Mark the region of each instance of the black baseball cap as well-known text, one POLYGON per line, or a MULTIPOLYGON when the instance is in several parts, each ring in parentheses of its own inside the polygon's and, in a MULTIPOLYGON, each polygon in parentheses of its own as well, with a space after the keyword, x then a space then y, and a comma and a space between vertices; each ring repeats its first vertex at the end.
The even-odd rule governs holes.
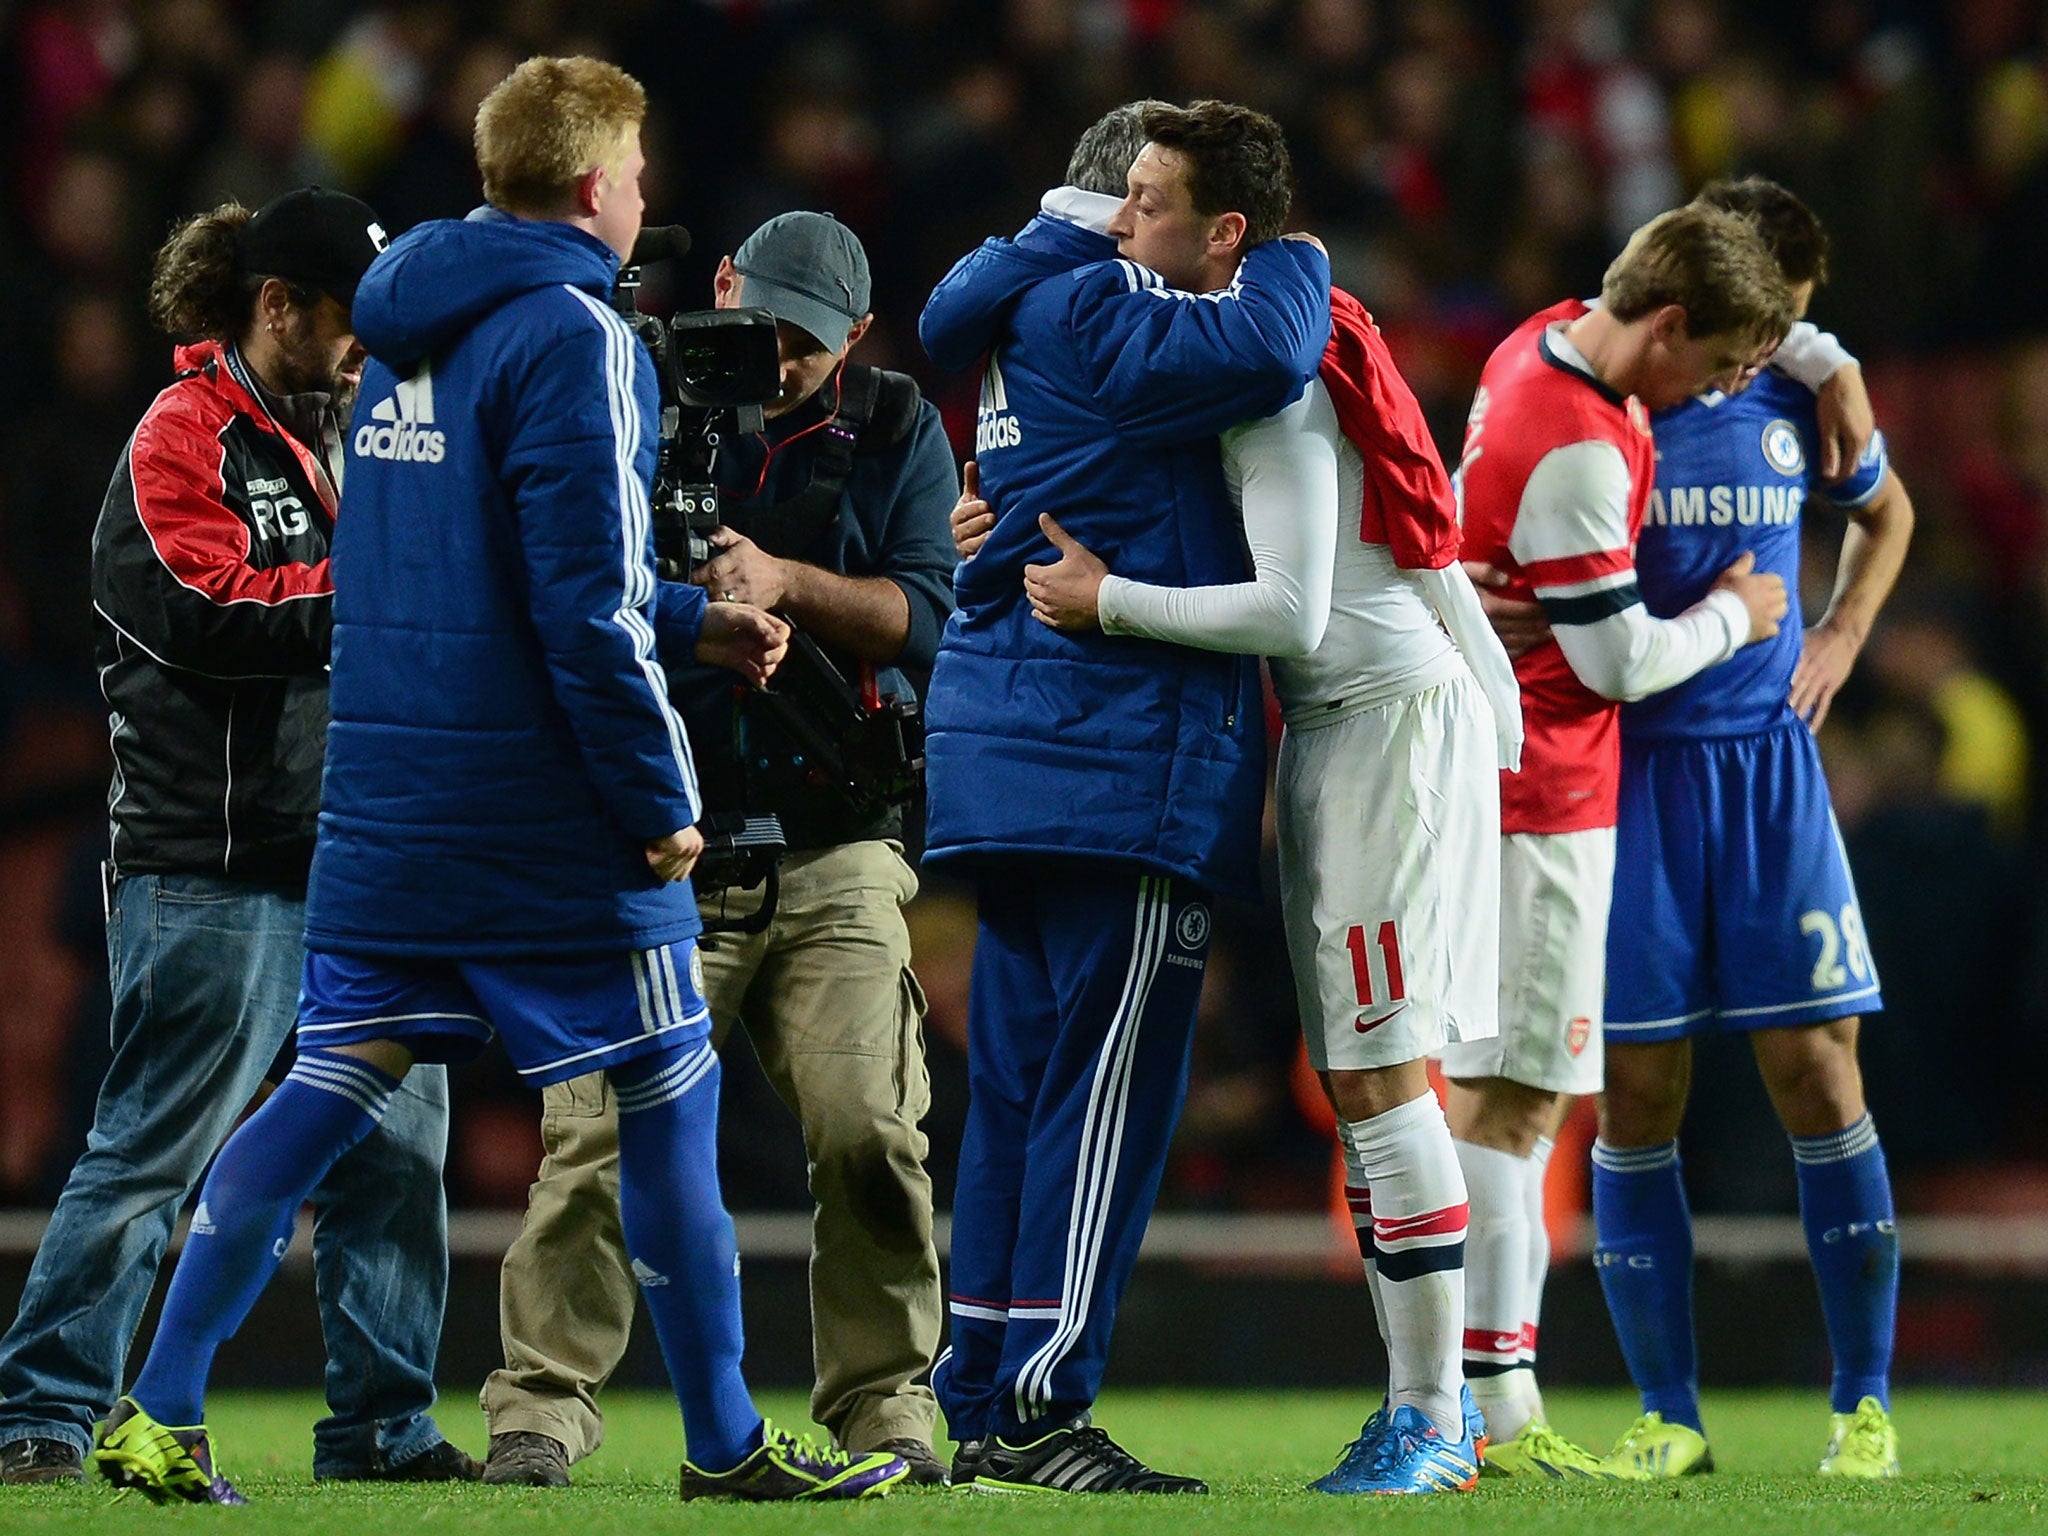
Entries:
POLYGON ((359 280, 389 241, 372 208, 356 197, 315 185, 284 192, 258 209, 236 237, 236 265, 244 273, 271 276, 330 295, 346 310, 351 308, 359 280))
POLYGON ((733 257, 734 268, 746 278, 740 302, 766 309, 778 319, 801 328, 835 353, 845 346, 851 326, 868 312, 871 294, 869 266, 863 246, 851 230, 828 214, 798 210, 770 219, 749 236, 733 257))

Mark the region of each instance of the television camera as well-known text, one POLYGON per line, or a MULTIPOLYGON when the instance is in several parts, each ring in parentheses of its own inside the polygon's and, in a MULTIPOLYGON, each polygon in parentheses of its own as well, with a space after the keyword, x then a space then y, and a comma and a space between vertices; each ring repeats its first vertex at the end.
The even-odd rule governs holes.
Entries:
MULTIPOLYGON (((923 769, 921 715, 916 703, 877 692, 871 668, 859 667, 855 682, 815 638, 793 625, 788 653, 768 686, 743 696, 741 718, 775 727, 757 734, 778 750, 741 753, 749 771, 746 815, 713 814, 705 820, 706 849, 692 878, 704 903, 732 888, 766 887, 761 907, 747 918, 707 920, 706 931, 760 931, 772 917, 775 895, 774 866, 785 849, 779 820, 767 807, 793 788, 828 797, 852 821, 871 819, 916 797, 923 769)), ((661 400, 661 438, 651 510, 659 574, 682 581, 715 554, 708 536, 725 522, 714 472, 720 447, 736 437, 764 430, 764 407, 781 392, 781 365, 774 317, 765 309, 745 308, 681 312, 666 321, 637 309, 642 266, 688 253, 689 235, 677 225, 645 229, 619 276, 613 304, 646 344, 655 361, 661 400)))

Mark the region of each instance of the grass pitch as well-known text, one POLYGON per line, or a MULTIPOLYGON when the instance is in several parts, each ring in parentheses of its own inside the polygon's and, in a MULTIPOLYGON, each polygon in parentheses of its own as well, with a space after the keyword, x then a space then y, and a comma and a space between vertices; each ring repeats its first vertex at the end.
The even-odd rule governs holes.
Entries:
MULTIPOLYGON (((0 1488, 0 1533, 168 1536, 205 1529, 259 1536, 362 1536, 398 1530, 436 1536, 644 1536, 655 1530, 764 1533, 844 1531, 864 1536, 991 1531, 1026 1536, 1132 1532, 1176 1536, 1417 1530, 1475 1536, 1642 1536, 1694 1532, 1733 1536, 1869 1536, 1882 1532, 2048 1532, 2048 1395, 1917 1391, 1896 1402, 1906 1476, 1883 1486, 1824 1483, 1813 1473, 1826 1437, 1825 1399, 1818 1392, 1709 1395, 1707 1424, 1721 1472, 1675 1483, 1612 1487, 1485 1480, 1477 1494, 1377 1500, 1333 1499, 1300 1490, 1333 1464, 1367 1404, 1333 1393, 1124 1392, 1105 1398, 1098 1417, 1125 1445, 1157 1466, 1206 1476, 1215 1491, 1209 1499, 1017 1498, 902 1490, 859 1506, 769 1507, 677 1502, 673 1486, 682 1441, 672 1402, 654 1395, 619 1393, 608 1398, 608 1441, 566 1491, 310 1483, 310 1426, 322 1410, 314 1395, 220 1394, 211 1407, 225 1468, 252 1501, 248 1509, 156 1508, 97 1487, 0 1488)), ((1556 1426, 1587 1444, 1604 1448, 1635 1414, 1632 1395, 1550 1393, 1556 1426)), ((482 1421, 467 1393, 451 1393, 438 1412, 444 1430, 472 1451, 482 1451, 482 1421)), ((800 1399, 771 1394, 763 1405, 786 1424, 805 1418, 800 1399)))

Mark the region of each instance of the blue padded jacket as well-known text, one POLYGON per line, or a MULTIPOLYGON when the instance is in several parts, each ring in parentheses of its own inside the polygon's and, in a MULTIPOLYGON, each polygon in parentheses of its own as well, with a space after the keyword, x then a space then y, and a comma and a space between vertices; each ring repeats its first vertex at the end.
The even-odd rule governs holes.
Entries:
POLYGON ((1254 890, 1264 783, 1264 726, 1257 661, 1136 639, 1056 632, 1033 619, 1021 585, 1023 565, 1056 559, 1036 520, 1045 511, 1118 573, 1136 580, 1184 586, 1237 583, 1248 575, 1241 532, 1221 475, 1217 433, 1286 406, 1316 373, 1329 332, 1329 263, 1312 245, 1278 240, 1251 250, 1229 288, 1202 296, 1170 289, 1153 272, 1115 257, 1109 238, 1062 218, 1042 214, 1012 240, 991 240, 962 260, 933 292, 919 334, 934 361, 957 370, 987 354, 976 443, 981 487, 998 519, 985 545, 956 574, 957 611, 945 630, 928 697, 928 858, 940 862, 1020 854, 1091 855, 1179 875, 1213 889, 1254 890))
POLYGON ((700 590, 656 580, 647 499, 656 454, 657 398, 651 357, 607 303, 619 261, 601 242, 565 224, 516 219, 485 209, 463 221, 431 221, 396 241, 360 283, 354 328, 370 354, 352 426, 344 498, 333 549, 336 594, 329 743, 308 905, 308 948, 328 952, 486 957, 590 954, 648 947, 692 936, 701 928, 688 884, 661 884, 644 860, 644 842, 694 824, 701 812, 686 735, 667 698, 658 656, 688 657, 705 607, 700 590))

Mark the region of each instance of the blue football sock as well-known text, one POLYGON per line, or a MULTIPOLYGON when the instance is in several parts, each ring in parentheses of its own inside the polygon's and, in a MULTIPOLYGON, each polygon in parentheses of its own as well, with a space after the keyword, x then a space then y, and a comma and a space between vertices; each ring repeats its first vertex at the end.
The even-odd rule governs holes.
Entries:
POLYGON ((1644 1412, 1659 1412, 1665 1421, 1703 1430, 1699 1411, 1697 1359, 1692 1306, 1692 1231, 1676 1142, 1638 1149, 1617 1149, 1597 1140, 1592 1155, 1597 1272, 1630 1374, 1640 1392, 1644 1412))
POLYGON ((618 1100, 621 1217, 626 1246, 681 1407, 690 1462, 708 1472, 728 1471, 762 1443, 762 1422, 740 1371, 743 1340, 735 1233, 721 1196, 716 1157, 719 1062, 708 1041, 677 1052, 637 1060, 609 1073, 618 1100))
POLYGON ((1829 1136, 1790 1138, 1796 1162, 1801 1211, 1811 1262, 1817 1279, 1833 1360, 1832 1405, 1835 1412, 1850 1413, 1864 1396, 1873 1396, 1889 1408, 1888 1377, 1894 1338, 1898 1281, 1898 1243, 1886 1163, 1871 1118, 1867 1113, 1848 1128, 1829 1136))
POLYGON ((185 1427, 203 1422, 206 1379, 219 1344, 233 1335, 269 1281, 289 1244, 298 1211, 329 1166, 372 1131, 400 1084, 364 1062, 318 1050, 303 1052, 278 1090, 226 1141, 202 1187, 187 1243, 173 1276, 155 1338, 130 1395, 161 1423, 185 1427))

